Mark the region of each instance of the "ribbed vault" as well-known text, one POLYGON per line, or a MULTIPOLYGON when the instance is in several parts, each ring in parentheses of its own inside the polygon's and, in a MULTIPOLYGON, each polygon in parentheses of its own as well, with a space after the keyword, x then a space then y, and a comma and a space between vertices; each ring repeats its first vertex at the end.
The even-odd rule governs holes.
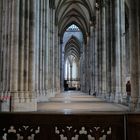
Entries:
POLYGON ((78 39, 76 37, 72 36, 67 43, 65 47, 65 61, 67 57, 68 58, 73 56, 73 59, 76 59, 74 60, 79 61, 80 57, 80 43, 78 39))
POLYGON ((94 13, 95 7, 95 0, 56 0, 55 4, 56 8, 56 24, 58 25, 59 33, 59 34, 61 37, 62 38, 65 31, 70 25, 74 24, 79 27, 80 30, 82 31, 85 42, 86 40, 86 35, 89 34, 90 29, 90 25, 92 21, 93 23, 95 19, 95 11, 94 13))

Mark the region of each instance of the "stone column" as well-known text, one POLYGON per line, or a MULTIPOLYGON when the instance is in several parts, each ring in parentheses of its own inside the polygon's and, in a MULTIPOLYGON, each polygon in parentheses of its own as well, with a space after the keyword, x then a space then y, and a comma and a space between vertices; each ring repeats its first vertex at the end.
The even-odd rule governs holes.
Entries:
POLYGON ((97 44, 97 55, 98 59, 97 64, 97 73, 98 77, 97 75, 98 79, 98 92, 99 96, 102 96, 102 28, 101 24, 102 22, 101 14, 101 10, 100 8, 98 15, 98 33, 97 37, 98 35, 97 44))
POLYGON ((77 66, 77 74, 76 79, 78 79, 79 81, 80 77, 80 60, 78 60, 77 64, 76 62, 77 66))
POLYGON ((107 52, 106 43, 106 38, 107 40, 106 36, 107 32, 106 31, 106 8, 104 5, 101 10, 101 20, 102 32, 101 30, 102 34, 101 32, 102 40, 102 97, 105 97, 105 95, 107 91, 107 54, 106 50, 107 52))
POLYGON ((86 73, 86 62, 85 49, 86 47, 85 42, 83 42, 82 47, 81 61, 82 62, 81 65, 81 73, 80 77, 82 77, 82 79, 80 79, 80 87, 82 92, 86 92, 85 88, 86 84, 86 75, 85 77, 86 73))
POLYGON ((93 71, 94 67, 93 64, 94 66, 93 61, 93 56, 94 50, 93 52, 94 48, 94 34, 93 36, 94 32, 94 25, 92 21, 90 28, 90 53, 89 51, 90 55, 90 65, 89 63, 90 67, 90 84, 91 94, 95 93, 94 92, 94 89, 93 84, 94 86, 93 81, 93 77, 94 79, 93 75, 93 71))
POLYGON ((121 27, 120 25, 121 33, 121 71, 122 69, 121 76, 121 101, 124 94, 125 96, 126 90, 126 50, 125 46, 126 48, 125 43, 125 33, 126 35, 125 31, 126 33, 125 28, 125 4, 124 6, 125 2, 126 1, 122 0, 120 2, 121 7, 120 5, 121 8, 120 9, 121 18, 120 16, 121 20, 121 25, 120 23, 121 27))
POLYGON ((4 104, 3 105, 2 110, 5 111, 9 111, 9 104, 8 100, 11 99, 8 97, 10 97, 9 93, 10 87, 10 57, 11 37, 11 22, 12 18, 11 17, 12 11, 11 6, 12 8, 12 2, 8 0, 5 0, 0 2, 0 99, 5 100, 7 101, 2 103, 4 104))
POLYGON ((52 62, 53 66, 52 64, 53 68, 52 66, 53 71, 52 76, 53 81, 51 82, 53 82, 52 85, 52 92, 53 90, 52 95, 55 96, 56 92, 55 94, 56 90, 56 75, 55 71, 56 65, 55 56, 56 58, 55 49, 56 51, 55 44, 55 40, 56 42, 55 35, 55 11, 56 10, 52 9, 52 49, 53 53, 52 51, 53 63, 52 62))
MULTIPOLYGON (((58 56, 57 60, 58 58, 57 62, 58 60, 57 64, 58 62, 57 74, 58 79, 57 80, 57 86, 58 90, 57 88, 58 91, 56 92, 60 93, 61 89, 60 84, 61 86, 60 82, 61 84, 61 78, 60 80, 61 73, 60 68, 61 70, 61 49, 60 40, 60 36, 58 34, 58 30, 56 35, 58 36, 57 41, 57 47, 58 45, 57 49, 58 53, 57 51, 58 55, 58 56)), ((57 26, 57 28, 58 28, 58 27, 57 26)))
POLYGON ((48 14, 48 19, 47 23, 48 29, 48 35, 47 33, 48 37, 48 45, 47 50, 48 48, 48 54, 47 52, 48 58, 47 57, 48 61, 48 79, 47 77, 48 81, 48 96, 52 95, 51 94, 51 70, 52 72, 51 66, 52 64, 51 59, 52 61, 51 57, 52 53, 51 55, 51 46, 52 46, 51 42, 52 38, 51 31, 52 30, 51 27, 52 22, 51 17, 51 9, 49 7, 49 3, 47 6, 48 12, 47 10, 48 14))
POLYGON ((6 61, 7 63, 7 47, 8 49, 7 44, 7 10, 8 12, 7 8, 8 4, 7 6, 7 0, 5 2, 4 0, 2 4, 3 6, 3 11, 2 26, 2 43, 3 57, 3 63, 2 61, 3 65, 2 70, 3 71, 2 78, 2 84, 3 82, 2 86, 3 96, 7 95, 6 94, 6 78, 7 70, 6 69, 7 65, 6 61))
MULTIPOLYGON (((67 72, 67 81, 69 78, 69 66, 67 62, 67 68, 66 66, 67 72)), ((66 60, 65 63, 66 65, 66 60)))
POLYGON ((84 64, 84 50, 83 46, 84 48, 83 42, 80 49, 80 77, 79 75, 80 79, 81 91, 84 92, 84 67, 85 69, 84 64))
POLYGON ((29 61, 28 63, 29 59, 29 13, 30 5, 29 1, 31 0, 26 0, 25 3, 25 14, 26 12, 25 17, 25 46, 24 50, 25 48, 24 53, 24 59, 25 57, 24 64, 24 83, 25 97, 25 102, 29 103, 27 102, 29 102, 29 97, 28 88, 29 90, 28 85, 28 79, 29 73, 28 75, 29 65, 29 61))
POLYGON ((39 47, 43 47, 41 49, 41 56, 40 56, 42 60, 42 64, 41 68, 42 72, 41 70, 42 79, 41 82, 42 80, 41 88, 41 92, 40 90, 41 94, 41 95, 45 96, 45 52, 46 46, 45 42, 46 44, 45 38, 46 40, 45 36, 46 32, 45 30, 46 24, 46 10, 45 12, 46 5, 46 1, 44 0, 42 0, 41 5, 41 19, 42 21, 41 30, 42 28, 41 33, 41 40, 42 44, 40 45, 43 45, 39 47))
POLYGON ((109 44, 110 54, 111 52, 110 57, 110 61, 111 59, 110 64, 110 72, 111 72, 109 76, 110 78, 109 84, 110 86, 110 96, 109 94, 110 98, 110 101, 114 101, 115 99, 116 87, 115 83, 116 85, 116 62, 114 61, 116 61, 115 57, 116 59, 115 52, 116 52, 115 49, 117 49, 113 46, 115 46, 115 40, 114 42, 115 36, 115 29, 116 31, 115 27, 115 23, 114 25, 115 20, 114 11, 114 2, 116 1, 112 1, 110 0, 110 5, 109 10, 110 12, 109 17, 111 17, 110 22, 109 20, 110 24, 110 30, 109 32, 111 33, 109 38, 111 39, 109 39, 110 45, 109 44))
MULTIPOLYGON (((61 89, 61 91, 64 91, 64 74, 63 76, 64 72, 65 71, 63 71, 65 67, 63 66, 65 65, 64 58, 63 45, 62 46, 63 42, 61 38, 60 36, 60 54, 61 52, 60 57, 60 76, 61 74, 60 78, 61 84, 60 83, 61 89)), ((68 79, 67 78, 67 80, 68 80, 68 79)))
POLYGON ((49 9, 49 1, 46 1, 46 7, 45 12, 46 10, 46 34, 45 38, 46 42, 46 46, 44 47, 46 47, 45 52, 46 52, 46 56, 45 61, 46 61, 45 68, 46 72, 45 77, 45 89, 47 96, 48 94, 48 86, 49 82, 48 84, 49 69, 48 66, 49 68, 49 59, 48 61, 49 53, 49 37, 48 39, 49 33, 49 29, 48 25, 49 21, 49 11, 48 13, 49 9))
MULTIPOLYGON (((7 47, 8 47, 7 50, 7 85, 6 83, 7 87, 6 87, 8 94, 7 92, 7 97, 11 96, 10 95, 10 55, 11 51, 10 53, 11 45, 11 29, 12 25, 11 27, 12 23, 12 4, 11 0, 8 0, 8 22, 7 20, 8 28, 7 26, 8 30, 8 33, 7 31, 8 36, 7 40, 8 38, 7 47)), ((9 100, 10 102, 10 98, 8 98, 9 100)))
POLYGON ((0 71, 0 96, 2 96, 2 1, 0 1, 0 66, 1 64, 0 71))
POLYGON ((43 28, 42 35, 42 64, 43 62, 42 69, 42 76, 43 74, 42 81, 42 95, 45 96, 45 68, 46 70, 45 63, 45 56, 46 58, 45 53, 46 47, 46 43, 45 38, 46 40, 45 36, 46 32, 45 28, 46 26, 46 9, 45 11, 46 7, 46 2, 48 1, 44 0, 43 1, 43 7, 42 16, 43 20, 42 25, 43 23, 42 28, 43 28))
POLYGON ((130 57, 131 73, 131 81, 130 79, 131 83, 131 104, 130 106, 132 111, 135 111, 138 99, 139 87, 139 76, 138 65, 139 67, 138 62, 138 47, 139 49, 138 42, 138 38, 137 21, 137 16, 138 18, 137 11, 137 4, 136 0, 132 0, 134 1, 130 1, 130 19, 129 23, 130 33, 130 57))
POLYGON ((96 51, 95 52, 96 44, 96 35, 95 37, 96 31, 96 25, 94 25, 94 29, 93 36, 94 40, 93 47, 93 65, 92 63, 93 67, 93 71, 92 69, 93 73, 93 93, 97 92, 96 91, 95 86, 96 82, 95 78, 96 80, 95 71, 96 67, 95 69, 96 59, 96 55, 95 57, 96 51))
POLYGON ((21 4, 21 9, 20 14, 21 12, 20 17, 20 33, 22 33, 18 36, 20 37, 19 39, 20 43, 19 44, 20 49, 19 53, 20 54, 19 56, 20 58, 19 63, 20 61, 19 66, 19 88, 20 92, 19 99, 20 97, 20 102, 24 102, 24 58, 25 60, 24 55, 24 53, 25 49, 24 51, 25 47, 24 49, 25 43, 25 0, 21 0, 20 6, 21 4))
POLYGON ((10 91, 12 99, 12 110, 16 110, 16 103, 20 102, 19 101, 18 90, 18 74, 19 68, 18 64, 19 60, 18 61, 19 47, 19 41, 18 43, 19 39, 19 2, 21 1, 17 0, 12 0, 12 29, 11 34, 12 32, 11 53, 11 67, 10 84, 10 91))
POLYGON ((90 52, 89 47, 89 35, 87 32, 87 43, 85 47, 86 47, 85 50, 85 65, 86 63, 85 76, 86 76, 85 79, 86 80, 85 85, 85 89, 87 93, 89 92, 90 88, 90 70, 89 63, 90 55, 89 50, 90 52))
MULTIPOLYGON (((137 29, 138 33, 138 38, 139 52, 139 60, 138 58, 139 62, 139 75, 140 73, 140 1, 137 1, 137 15, 138 13, 137 22, 138 24, 137 25, 138 31, 137 29)), ((137 110, 140 111, 140 74, 139 76, 139 97, 138 101, 137 110)))
POLYGON ((50 12, 50 21, 49 26, 50 30, 48 31, 50 31, 49 36, 50 37, 49 40, 49 91, 48 92, 50 93, 49 96, 53 96, 53 91, 54 87, 53 89, 54 85, 54 45, 53 47, 54 43, 53 40, 54 42, 53 31, 53 17, 54 19, 53 14, 53 10, 51 7, 50 12))
MULTIPOLYGON (((29 33, 30 37, 29 44, 29 92, 31 92, 29 96, 30 96, 31 102, 35 102, 36 104, 35 95, 35 47, 36 49, 35 40, 35 18, 36 14, 35 16, 36 12, 36 2, 34 0, 30 0, 30 26, 29 30, 30 28, 29 33)), ((36 109, 36 105, 35 107, 32 107, 36 109)))
POLYGON ((72 78, 73 80, 72 76, 72 72, 73 66, 72 68, 72 63, 70 63, 70 87, 72 87, 72 78))
POLYGON ((44 4, 43 1, 45 0, 41 0, 40 3, 40 18, 39 16, 40 20, 40 23, 39 21, 40 25, 39 30, 40 28, 39 33, 39 43, 40 41, 39 46, 39 92, 40 96, 42 96, 43 86, 43 19, 44 7, 43 9, 44 4))
POLYGON ((113 11, 110 10, 113 8, 111 4, 111 2, 112 1, 108 0, 105 6, 105 27, 106 39, 105 43, 106 41, 106 91, 105 95, 107 98, 107 99, 111 100, 111 54, 112 56, 111 48, 113 48, 112 43, 112 27, 113 29, 112 24, 113 24, 112 22, 112 18, 113 16, 111 15, 113 11))
POLYGON ((58 28, 56 25, 55 29, 55 33, 56 31, 55 36, 55 40, 56 38, 55 44, 56 54, 54 55, 56 55, 55 59, 56 63, 55 69, 56 75, 56 92, 57 94, 60 93, 60 60, 61 62, 60 57, 60 37, 58 35, 58 28))
POLYGON ((40 1, 36 0, 36 66, 35 70, 36 68, 35 73, 36 76, 34 77, 36 77, 35 82, 35 89, 37 96, 38 101, 39 99, 39 81, 40 83, 39 76, 39 56, 40 52, 39 54, 40 39, 39 33, 40 31, 39 26, 40 28, 40 1))
POLYGON ((118 102, 120 101, 121 89, 121 38, 120 25, 121 21, 120 23, 120 0, 115 0, 115 40, 116 56, 116 90, 115 101, 118 102))
POLYGON ((96 10, 96 22, 94 36, 95 40, 94 49, 94 78, 95 78, 94 82, 95 80, 94 85, 94 92, 98 92, 98 85, 99 87, 98 82, 98 34, 99 22, 98 24, 99 20, 99 12, 100 11, 96 10))
MULTIPOLYGON (((54 89, 54 94, 58 94, 59 83, 60 83, 58 75, 59 71, 59 52, 58 37, 58 28, 55 24, 54 22, 54 40, 55 38, 54 45, 54 85, 55 91, 54 89)), ((54 16, 55 18, 55 15, 54 16)))

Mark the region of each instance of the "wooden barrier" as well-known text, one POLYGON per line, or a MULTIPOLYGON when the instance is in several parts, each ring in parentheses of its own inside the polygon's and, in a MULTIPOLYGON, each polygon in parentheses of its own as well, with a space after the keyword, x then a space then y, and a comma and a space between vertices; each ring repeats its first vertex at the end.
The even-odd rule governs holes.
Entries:
POLYGON ((140 140, 140 114, 132 113, 116 113, 114 114, 110 112, 110 113, 99 112, 88 114, 59 114, 37 113, 34 112, 30 113, 0 113, 0 140, 140 140))
POLYGON ((115 114, 105 113, 101 112, 103 113, 83 114, 70 114, 66 115, 64 114, 32 113, 1 113, 0 116, 0 140, 123 140, 125 139, 124 120, 124 114, 119 113, 115 114))
POLYGON ((140 113, 130 113, 126 115, 126 121, 127 135, 127 140, 140 140, 140 113))

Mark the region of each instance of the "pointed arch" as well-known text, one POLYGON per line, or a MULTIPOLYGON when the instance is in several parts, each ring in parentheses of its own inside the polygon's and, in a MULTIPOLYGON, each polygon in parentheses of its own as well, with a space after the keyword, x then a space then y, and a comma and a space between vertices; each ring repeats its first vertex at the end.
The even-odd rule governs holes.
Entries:
POLYGON ((65 58, 71 55, 73 55, 78 61, 80 58, 80 41, 78 40, 79 39, 74 36, 72 36, 68 41, 66 44, 64 49, 65 53, 65 58))

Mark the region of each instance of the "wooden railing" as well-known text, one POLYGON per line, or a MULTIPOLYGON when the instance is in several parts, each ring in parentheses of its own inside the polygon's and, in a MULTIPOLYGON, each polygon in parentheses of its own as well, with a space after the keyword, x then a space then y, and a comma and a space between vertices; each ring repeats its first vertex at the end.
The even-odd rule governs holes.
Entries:
POLYGON ((137 113, 129 113, 131 114, 127 114, 126 117, 126 121, 127 135, 127 140, 140 140, 140 113, 138 114, 139 113, 135 114, 137 113))
POLYGON ((114 113, 99 113, 95 112, 97 113, 85 114, 69 114, 65 115, 65 114, 32 113, 1 113, 0 116, 0 140, 140 140, 140 115, 138 114, 114 113))

